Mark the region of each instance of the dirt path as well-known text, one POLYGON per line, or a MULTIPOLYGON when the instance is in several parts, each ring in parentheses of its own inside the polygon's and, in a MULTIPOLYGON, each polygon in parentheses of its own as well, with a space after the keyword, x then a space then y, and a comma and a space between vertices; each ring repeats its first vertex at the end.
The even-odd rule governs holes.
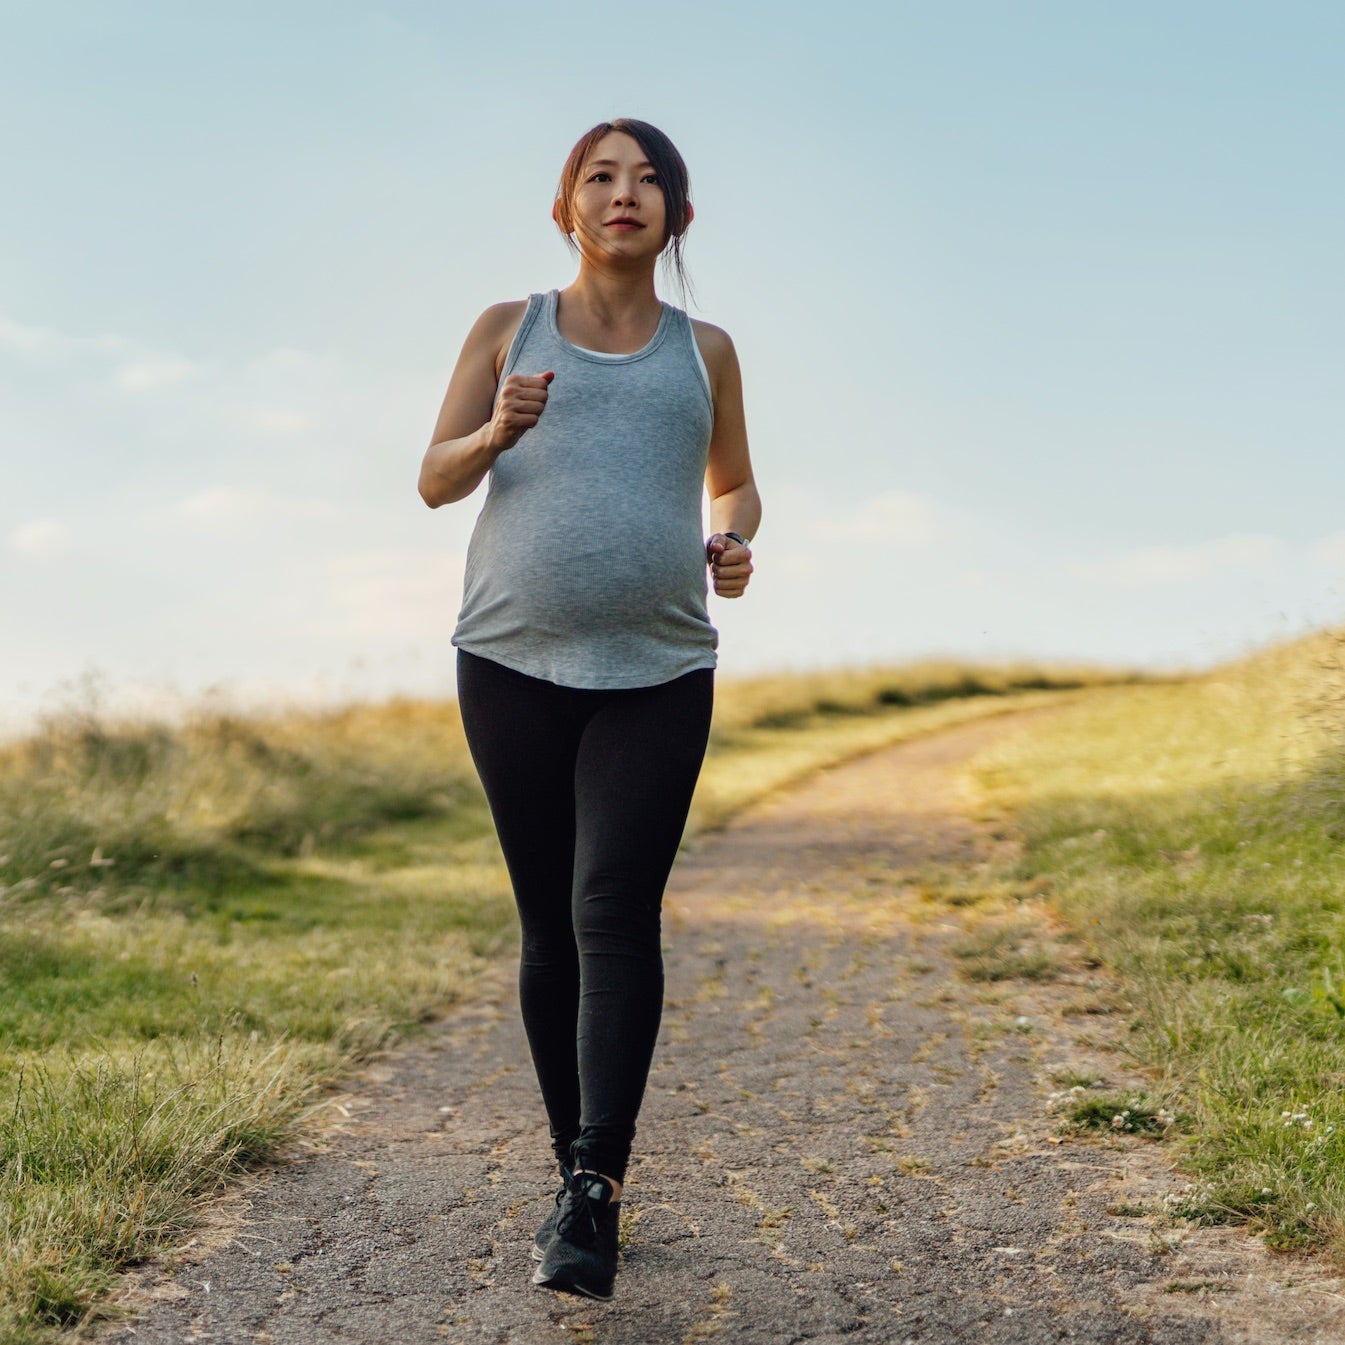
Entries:
POLYGON ((317 1147, 222 1203, 212 1229, 172 1267, 142 1271, 125 1294, 144 1314, 99 1336, 126 1345, 202 1342, 594 1342, 648 1345, 716 1340, 781 1345, 796 1342, 1260 1342, 1345 1340, 1345 1301, 1314 1263, 1272 1256, 1237 1230, 1182 1230, 1152 1214, 1175 1186, 1161 1145, 1124 1140, 1060 1142, 1046 1105, 1051 1073, 1088 1055, 1117 1087, 1128 1082, 1099 1017, 1064 1012, 1100 989, 1080 970, 1046 986, 977 987, 960 978, 946 948, 977 917, 919 900, 912 883, 934 863, 970 871, 1002 844, 975 812, 959 768, 976 752, 1025 722, 1018 716, 968 725, 839 767, 757 807, 679 862, 666 904, 667 1008, 628 1180, 623 1261, 614 1303, 605 1306, 531 1287, 530 1241, 554 1190, 541 1106, 517 1014, 510 967, 499 974, 486 997, 442 1023, 429 1039, 371 1066, 341 1101, 348 1118, 317 1147))

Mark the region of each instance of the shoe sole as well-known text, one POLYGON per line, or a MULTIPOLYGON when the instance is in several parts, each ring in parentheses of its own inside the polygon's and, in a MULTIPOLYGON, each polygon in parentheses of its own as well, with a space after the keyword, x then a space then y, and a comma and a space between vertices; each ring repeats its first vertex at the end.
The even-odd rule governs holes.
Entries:
POLYGON ((582 1284, 555 1277, 548 1278, 541 1275, 540 1268, 532 1275, 532 1283, 536 1286, 562 1292, 569 1292, 603 1302, 612 1301, 615 1292, 611 1289, 605 1294, 597 1292, 582 1284))

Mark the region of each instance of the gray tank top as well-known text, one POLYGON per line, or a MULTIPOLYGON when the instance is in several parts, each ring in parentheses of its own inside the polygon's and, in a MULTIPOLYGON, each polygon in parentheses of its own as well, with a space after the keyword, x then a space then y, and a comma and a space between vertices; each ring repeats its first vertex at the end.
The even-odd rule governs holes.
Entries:
POLYGON ((714 412, 689 317, 665 301, 656 333, 643 349, 622 357, 587 351, 563 339, 556 323, 558 291, 530 295, 522 322, 509 348, 501 376, 556 371, 540 422, 496 460, 467 554, 463 604, 452 643, 525 674, 574 688, 617 689, 654 685, 716 664, 717 635, 706 610, 707 577, 700 507, 714 412))

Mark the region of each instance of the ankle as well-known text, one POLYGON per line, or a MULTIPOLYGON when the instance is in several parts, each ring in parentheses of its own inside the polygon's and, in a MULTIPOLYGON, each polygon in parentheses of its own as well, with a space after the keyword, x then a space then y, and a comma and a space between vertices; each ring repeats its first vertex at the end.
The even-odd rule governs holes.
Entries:
POLYGON ((594 1175, 607 1182, 612 1189, 612 1203, 620 1201, 624 1187, 623 1183, 594 1170, 588 1169, 574 1169, 574 1175, 594 1175))

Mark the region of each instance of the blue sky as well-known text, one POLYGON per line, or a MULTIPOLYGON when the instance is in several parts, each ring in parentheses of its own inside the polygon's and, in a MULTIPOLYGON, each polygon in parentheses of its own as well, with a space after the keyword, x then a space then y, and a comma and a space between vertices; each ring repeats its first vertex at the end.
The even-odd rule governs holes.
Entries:
POLYGON ((0 719, 49 702, 70 679, 95 669, 115 697, 139 688, 338 695, 447 690, 463 553, 479 500, 429 512, 415 495, 415 473, 463 335, 486 304, 569 283, 575 267, 548 215, 560 163, 578 134, 609 115, 638 115, 670 133, 688 160, 697 212, 686 250, 697 298, 688 310, 729 330, 743 363, 752 447, 766 507, 753 588, 740 604, 712 601, 725 672, 945 654, 1090 658, 1154 666, 1205 663, 1260 641, 1340 619, 1345 608, 1345 411, 1336 386, 1345 353, 1345 187, 1336 166, 1345 82, 1345 10, 1336 4, 1071 3, 554 5, 272 4, 0 4, 0 160, 6 165, 0 255, 0 719))

